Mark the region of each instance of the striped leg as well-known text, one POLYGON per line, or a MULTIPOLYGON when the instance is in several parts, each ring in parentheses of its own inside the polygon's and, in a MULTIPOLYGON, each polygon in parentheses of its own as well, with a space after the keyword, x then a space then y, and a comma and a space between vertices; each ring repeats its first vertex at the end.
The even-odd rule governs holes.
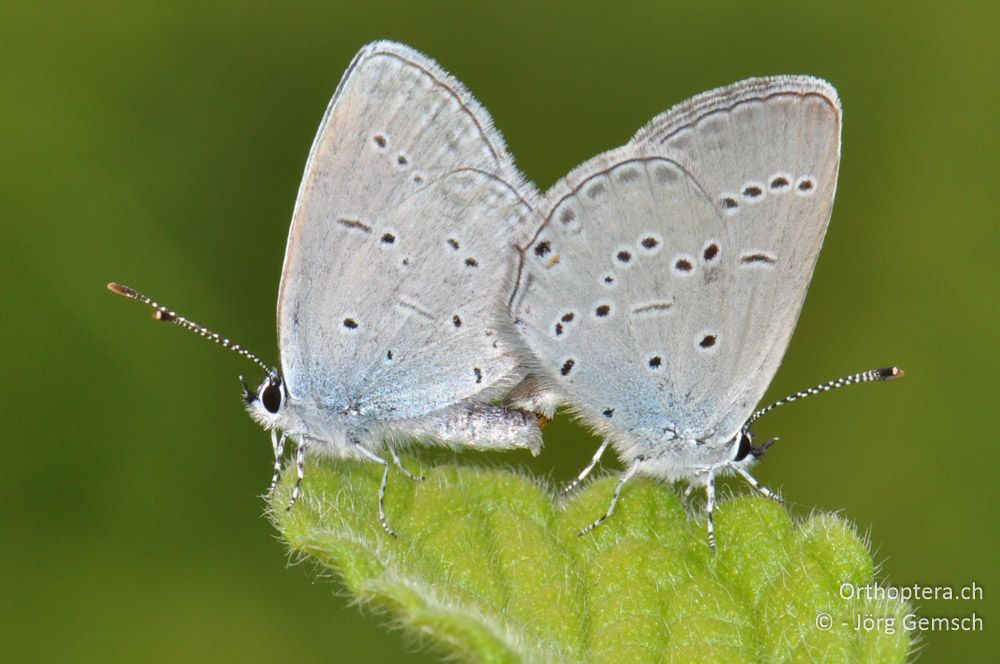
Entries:
POLYGON ((389 462, 360 444, 355 442, 355 447, 363 456, 372 461, 382 464, 384 468, 380 486, 378 493, 378 506, 379 520, 385 532, 394 538, 398 537, 389 524, 385 514, 384 503, 384 498, 386 493, 387 487, 389 468, 389 462))
POLYGON ((713 513, 715 505, 715 498, 714 475, 710 474, 706 482, 706 497, 707 529, 709 546, 714 554, 716 549, 714 530, 713 513))
POLYGON ((695 488, 695 484, 690 481, 683 492, 681 497, 682 503, 686 508, 688 505, 688 501, 695 488))
POLYGON ((416 481, 424 481, 425 477, 422 475, 414 475, 403 465, 401 460, 393 446, 388 446, 394 463, 403 474, 411 480, 416 481))
POLYGON ((281 476, 282 468, 282 462, 287 434, 282 433, 279 439, 275 437, 275 431, 272 429, 272 441, 274 449, 275 459, 273 476, 268 491, 268 496, 273 495, 281 476))
POLYGON ((289 503, 286 510, 290 510, 300 498, 302 491, 301 487, 304 477, 304 469, 306 458, 307 445, 304 439, 297 442, 296 453, 296 464, 297 478, 291 496, 289 503))
POLYGON ((575 479, 560 491, 560 495, 565 495, 569 493, 585 479, 597 464, 610 443, 610 439, 606 438, 593 456, 591 461, 578 475, 575 479))
POLYGON ((783 505, 783 500, 780 496, 773 492, 763 485, 759 483, 756 479, 745 470, 734 464, 732 466, 736 472, 740 475, 757 491, 766 497, 775 501, 783 505))
POLYGON ((637 459, 626 471, 622 476, 616 486, 607 512, 592 523, 580 531, 577 535, 582 536, 592 531, 612 515, 619 497, 621 491, 626 482, 632 478, 637 471, 642 459, 637 459))

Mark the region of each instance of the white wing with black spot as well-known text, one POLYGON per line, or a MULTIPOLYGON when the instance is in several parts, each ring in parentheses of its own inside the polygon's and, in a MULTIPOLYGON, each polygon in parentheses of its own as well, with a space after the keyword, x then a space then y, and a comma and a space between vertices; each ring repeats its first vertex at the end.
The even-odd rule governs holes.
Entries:
POLYGON ((278 324, 282 369, 289 393, 298 399, 314 400, 326 408, 347 410, 378 421, 414 418, 469 400, 484 400, 517 377, 518 360, 513 348, 498 332, 504 323, 503 304, 508 300, 518 257, 516 246, 523 246, 538 227, 531 219, 536 192, 517 171, 487 113, 460 84, 426 56, 396 43, 378 42, 364 47, 346 72, 326 112, 308 160, 289 235, 279 295, 278 324))
POLYGON ((545 196, 545 223, 526 253, 511 312, 550 385, 597 427, 636 440, 654 441, 679 437, 710 442, 729 440, 741 427, 770 383, 792 335, 830 218, 839 164, 841 113, 836 91, 823 81, 808 77, 751 79, 695 97, 654 119, 627 145, 594 158, 571 172, 545 196))

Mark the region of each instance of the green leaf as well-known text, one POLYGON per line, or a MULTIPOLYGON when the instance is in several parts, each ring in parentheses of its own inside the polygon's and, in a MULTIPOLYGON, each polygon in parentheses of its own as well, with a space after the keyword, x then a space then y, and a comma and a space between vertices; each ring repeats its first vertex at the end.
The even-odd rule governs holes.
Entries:
POLYGON ((549 488, 513 471, 448 464, 430 469, 425 482, 412 482, 393 472, 385 510, 399 538, 390 538, 378 523, 376 495, 382 472, 377 465, 340 461, 309 466, 301 502, 286 511, 293 478, 286 477, 273 499, 271 517, 293 551, 307 555, 333 570, 359 602, 382 609, 413 635, 430 639, 461 660, 476 662, 690 662, 906 661, 912 638, 901 626, 905 603, 842 597, 841 585, 863 586, 874 581, 874 566, 867 547, 850 523, 832 514, 817 514, 796 525, 782 506, 760 497, 741 497, 722 502, 716 510, 717 554, 707 548, 704 517, 691 518, 672 489, 640 477, 627 484, 614 516, 588 536, 578 537, 578 531, 606 509, 616 478, 599 479, 563 501, 554 501, 549 488), (853 629, 858 616, 895 616, 896 631, 853 629), (821 613, 831 616, 828 630, 816 627, 821 613))

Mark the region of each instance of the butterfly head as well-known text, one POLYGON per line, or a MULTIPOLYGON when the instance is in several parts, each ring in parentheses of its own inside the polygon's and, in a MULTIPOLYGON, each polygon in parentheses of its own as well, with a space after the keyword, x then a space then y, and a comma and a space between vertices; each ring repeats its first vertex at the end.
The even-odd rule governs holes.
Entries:
POLYGON ((730 441, 731 449, 734 450, 734 457, 729 463, 745 469, 750 466, 765 453, 768 448, 779 439, 774 437, 758 447, 753 444, 753 434, 749 427, 745 427, 730 441))
POLYGON ((283 417, 287 400, 287 395, 283 380, 280 374, 277 370, 272 369, 256 389, 251 389, 242 375, 240 378, 245 405, 252 418, 266 428, 274 428, 283 417))

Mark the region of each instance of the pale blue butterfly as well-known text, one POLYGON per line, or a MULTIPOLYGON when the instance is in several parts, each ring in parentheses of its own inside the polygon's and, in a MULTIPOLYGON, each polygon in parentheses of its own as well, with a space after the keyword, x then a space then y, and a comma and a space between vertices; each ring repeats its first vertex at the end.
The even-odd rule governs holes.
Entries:
POLYGON ((300 497, 306 451, 373 461, 384 466, 378 498, 381 525, 392 534, 383 506, 390 462, 377 453, 384 448, 404 473, 396 448, 415 439, 482 449, 526 448, 537 454, 542 440, 535 416, 489 404, 523 376, 504 307, 512 291, 519 252, 538 229, 533 209, 538 194, 517 170, 487 112, 458 81, 421 53, 394 42, 375 42, 362 48, 347 70, 325 114, 308 159, 293 216, 281 279, 277 317, 281 369, 271 369, 253 354, 125 286, 110 284, 112 291, 152 305, 158 318, 191 329, 255 361, 268 374, 255 390, 243 385, 249 414, 272 432, 276 484, 286 441, 295 443, 298 477, 290 502, 300 497))
POLYGON ((575 169, 549 191, 539 209, 545 221, 525 254, 510 313, 536 361, 531 381, 514 392, 514 403, 545 413, 562 400, 605 439, 574 485, 587 475, 610 444, 626 466, 606 513, 580 533, 590 531, 612 513, 623 485, 638 473, 706 488, 709 540, 714 549, 713 516, 716 476, 736 472, 767 496, 775 496, 750 476, 748 469, 770 444, 754 446, 750 425, 774 406, 843 385, 902 376, 898 368, 864 372, 800 392, 759 411, 753 412, 777 369, 794 330, 831 215, 840 158, 841 106, 835 89, 824 81, 803 75, 750 79, 696 96, 653 119, 626 145, 598 156, 575 169))

